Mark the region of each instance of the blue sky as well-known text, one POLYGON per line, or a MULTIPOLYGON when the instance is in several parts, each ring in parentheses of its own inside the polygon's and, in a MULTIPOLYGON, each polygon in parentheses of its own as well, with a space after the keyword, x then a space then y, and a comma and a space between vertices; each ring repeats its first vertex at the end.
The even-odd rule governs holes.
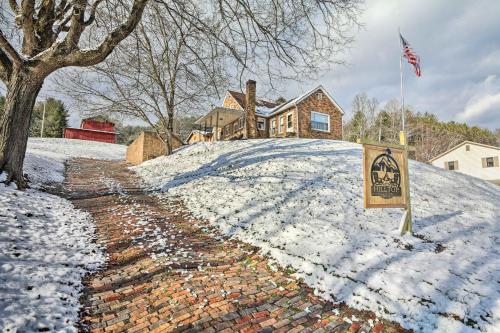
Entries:
POLYGON ((294 95, 306 90, 319 83, 323 84, 344 109, 349 117, 353 98, 357 93, 365 92, 371 97, 376 97, 382 104, 391 99, 400 97, 399 61, 400 49, 398 35, 398 27, 421 59, 422 77, 416 77, 410 65, 404 62, 405 101, 419 111, 430 111, 443 120, 455 120, 492 129, 500 127, 500 18, 500 1, 438 1, 432 0, 409 1, 367 0, 363 7, 364 11, 360 19, 364 26, 360 31, 354 31, 356 40, 344 58, 347 64, 333 69, 316 81, 293 85, 286 95, 294 95))

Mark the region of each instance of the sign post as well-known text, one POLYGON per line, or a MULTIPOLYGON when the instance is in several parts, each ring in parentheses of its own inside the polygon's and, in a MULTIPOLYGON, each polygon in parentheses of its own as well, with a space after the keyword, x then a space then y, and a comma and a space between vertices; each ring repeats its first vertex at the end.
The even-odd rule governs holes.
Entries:
POLYGON ((405 185, 406 187, 405 192, 407 205, 401 221, 399 230, 402 236, 407 232, 411 234, 412 232, 412 217, 410 195, 410 185, 408 167, 408 146, 406 137, 404 131, 400 131, 400 142, 404 147, 404 157, 406 162, 405 165, 406 170, 405 170, 404 174, 406 178, 405 185))
POLYGON ((408 232, 412 233, 411 211, 409 187, 408 164, 408 152, 407 145, 402 145, 373 143, 365 141, 363 144, 363 163, 364 185, 364 208, 404 208, 405 212, 402 218, 399 228, 401 234, 408 232))

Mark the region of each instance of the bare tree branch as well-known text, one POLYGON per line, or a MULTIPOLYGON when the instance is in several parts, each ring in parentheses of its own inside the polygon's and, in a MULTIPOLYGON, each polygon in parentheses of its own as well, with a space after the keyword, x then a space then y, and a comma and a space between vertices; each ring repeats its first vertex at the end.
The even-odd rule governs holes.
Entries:
POLYGON ((19 11, 19 8, 16 0, 9 0, 9 4, 12 10, 15 14, 16 15, 18 15, 19 11))
MULTIPOLYGON (((21 57, 20 56, 14 48, 5 37, 1 29, 0 32, 0 51, 4 53, 15 66, 20 66, 22 62, 23 62, 21 57)), ((5 64, 4 62, 1 63, 5 64)))
POLYGON ((38 41, 35 35, 35 26, 34 22, 35 10, 35 0, 25 0, 21 2, 21 12, 18 16, 20 20, 18 23, 22 28, 23 34, 23 39, 22 52, 29 56, 33 56, 38 49, 38 41))
POLYGON ((66 66, 91 66, 101 62, 112 52, 114 48, 134 30, 140 19, 145 6, 148 0, 135 0, 131 10, 126 21, 117 28, 107 35, 100 45, 96 48, 91 50, 78 50, 70 54, 68 58, 64 60, 66 66))
POLYGON ((96 11, 99 5, 103 0, 97 0, 93 3, 92 8, 89 17, 83 24, 87 26, 93 23, 95 21, 96 11))

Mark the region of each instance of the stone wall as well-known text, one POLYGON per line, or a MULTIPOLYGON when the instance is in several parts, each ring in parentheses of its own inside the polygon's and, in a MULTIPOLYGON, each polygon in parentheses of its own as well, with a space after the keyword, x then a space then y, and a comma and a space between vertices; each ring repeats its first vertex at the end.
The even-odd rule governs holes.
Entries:
POLYGON ((141 133, 137 139, 136 139, 127 147, 126 160, 132 164, 137 165, 143 162, 143 155, 144 137, 144 133, 145 132, 141 133))
POLYGON ((269 118, 268 122, 269 126, 269 137, 296 137, 298 125, 297 116, 297 112, 295 107, 291 107, 281 112, 276 114, 269 118), (292 129, 288 131, 287 124, 287 115, 292 113, 292 129), (284 116, 283 117, 284 124, 281 133, 279 130, 279 124, 280 116, 284 116), (276 132, 272 134, 272 128, 271 130, 273 120, 276 121, 276 132))
POLYGON ((342 114, 326 95, 321 92, 316 92, 298 104, 297 108, 299 112, 299 138, 306 138, 333 139, 342 140, 342 114), (330 119, 330 127, 328 132, 313 130, 311 127, 311 111, 313 111, 328 114, 330 119), (322 97, 318 97, 318 93, 322 95, 322 97))
MULTIPOLYGON (((149 132, 142 132, 138 138, 127 148, 126 160, 132 164, 137 165, 147 160, 153 159, 166 154, 166 148, 163 142, 155 133, 149 132)), ((183 145, 182 141, 175 135, 173 137, 172 148, 177 149, 183 145)))

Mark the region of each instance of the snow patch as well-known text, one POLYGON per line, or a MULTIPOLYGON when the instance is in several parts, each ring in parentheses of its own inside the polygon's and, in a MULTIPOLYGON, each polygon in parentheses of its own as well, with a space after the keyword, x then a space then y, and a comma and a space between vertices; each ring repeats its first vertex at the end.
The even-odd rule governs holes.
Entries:
POLYGON ((113 160, 123 160, 126 152, 126 146, 122 145, 91 141, 84 140, 53 138, 29 138, 28 142, 24 168, 24 173, 28 174, 31 186, 37 188, 42 184, 59 183, 64 180, 64 162, 70 159, 79 157, 96 159, 113 160))
MULTIPOLYGON (((31 189, 24 191, 18 191, 13 183, 8 186, 0 183, 0 332, 77 332, 76 326, 80 306, 79 301, 84 275, 97 269, 106 261, 102 250, 94 241, 94 224, 88 214, 74 208, 70 202, 62 198, 36 190, 46 184, 62 182, 64 178, 64 161, 77 157, 104 159, 123 159, 126 147, 121 145, 79 140, 29 138, 24 170, 29 176, 31 189)), ((5 172, 0 177, 0 182, 6 179, 5 172)))
POLYGON ((81 281, 84 275, 97 269, 105 260, 101 249, 93 242, 94 234, 94 226, 88 214, 75 209, 67 200, 35 190, 17 191, 13 185, 7 187, 0 183, 0 332, 37 332, 41 331, 62 332, 77 332, 75 325, 78 319, 80 293, 83 287, 81 281))

